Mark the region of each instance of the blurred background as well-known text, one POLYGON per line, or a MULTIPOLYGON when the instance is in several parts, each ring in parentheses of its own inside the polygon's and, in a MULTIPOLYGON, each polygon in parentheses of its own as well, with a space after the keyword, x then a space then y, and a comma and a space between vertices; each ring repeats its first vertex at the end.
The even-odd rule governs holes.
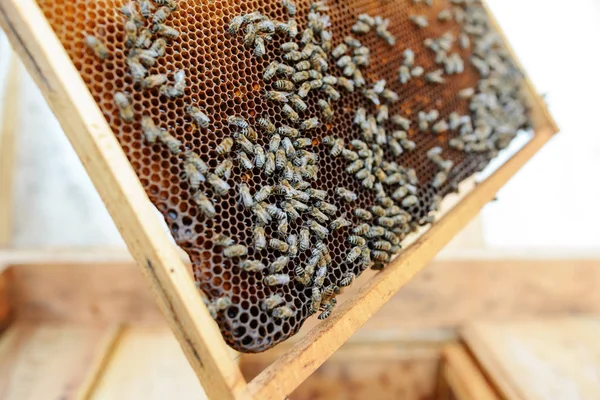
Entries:
MULTIPOLYGON (((459 338, 461 327, 474 325, 467 335, 480 335, 478 343, 491 344, 489 352, 502 359, 516 375, 533 376, 527 385, 514 376, 509 384, 529 386, 523 398, 600 398, 600 344, 580 339, 574 332, 598 332, 595 322, 582 328, 580 322, 588 324, 600 313, 600 186, 600 126, 599 122, 600 54, 596 49, 600 34, 600 0, 575 0, 569 3, 543 0, 491 0, 487 1, 537 90, 542 93, 561 131, 499 192, 497 197, 432 263, 324 366, 291 398, 378 398, 435 399, 444 345, 459 338), (555 359, 574 343, 583 346, 567 357, 568 365, 563 371, 555 359), (583 363, 594 370, 589 377, 569 376, 583 363), (535 341, 546 334, 553 337, 552 345, 535 341), (552 329, 569 329, 551 335, 552 329), (545 383, 535 387, 535 378, 545 383), (592 359, 581 359, 588 353, 592 359)), ((18 101, 18 111, 13 170, 11 241, 4 246, 24 252, 43 250, 53 254, 93 254, 93 262, 117 258, 129 261, 125 245, 77 157, 37 87, 23 69, 18 93, 11 93, 4 101, 18 101)), ((152 367, 152 349, 157 349, 163 366, 146 373, 167 375, 179 386, 178 395, 196 399, 194 378, 176 345, 162 343, 165 328, 161 331, 142 330, 143 341, 130 337, 121 351, 147 369, 152 367)), ((282 351, 278 348, 262 355, 240 358, 248 377, 257 373, 282 351)), ((0 93, 7 84, 10 51, 4 36, 0 41, 0 93)), ((141 383, 128 391, 159 399, 168 392, 141 383)), ((125 384, 117 372, 104 378, 102 385, 125 384)), ((123 368, 120 372, 133 380, 140 377, 123 368)), ((491 383, 496 394, 506 383, 491 383)), ((134 283, 132 289, 143 291, 143 285, 134 283)), ((127 266, 122 268, 134 275, 136 270, 127 266)), ((81 318, 93 319, 93 312, 81 318)))

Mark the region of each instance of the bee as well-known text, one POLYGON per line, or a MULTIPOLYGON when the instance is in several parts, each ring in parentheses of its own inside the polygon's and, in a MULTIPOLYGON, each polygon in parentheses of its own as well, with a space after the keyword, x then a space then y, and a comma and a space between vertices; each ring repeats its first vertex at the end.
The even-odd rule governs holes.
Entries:
POLYGON ((426 74, 426 80, 431 83, 433 83, 440 84, 445 83, 445 79, 443 76, 444 69, 439 69, 432 72, 426 74))
POLYGON ((270 176, 274 173, 276 167, 275 162, 275 155, 270 152, 266 154, 266 157, 264 167, 265 173, 270 176))
POLYGON ((373 248, 377 250, 389 252, 392 248, 392 244, 389 242, 384 240, 381 240, 377 241, 372 244, 373 248))
POLYGON ((317 117, 313 117, 302 122, 300 126, 300 130, 309 130, 317 128, 320 126, 320 122, 318 118, 317 117))
POLYGON ((390 256, 388 252, 377 250, 371 250, 371 256, 374 260, 379 261, 385 263, 385 262, 389 262, 390 258, 390 256))
POLYGON ((324 310, 318 317, 319 320, 323 320, 329 318, 330 315, 335 305, 335 299, 332 299, 330 303, 326 305, 324 310))
POLYGON ((325 213, 332 216, 336 213, 338 212, 338 207, 332 204, 328 203, 324 201, 317 201, 319 202, 315 203, 318 208, 325 213))
POLYGON ((85 43, 94 53, 96 57, 102 60, 107 59, 109 55, 109 51, 105 44, 101 42, 98 38, 92 35, 86 35, 85 39, 85 43))
POLYGON ((233 239, 225 235, 221 234, 217 234, 214 239, 214 241, 217 246, 228 247, 233 246, 235 242, 234 241, 233 239))
POLYGON ((275 274, 273 275, 267 275, 264 279, 264 283, 268 285, 269 286, 286 285, 290 282, 290 278, 289 275, 285 274, 275 274))
POLYGON ((318 89, 322 87, 323 87, 323 85, 322 80, 318 79, 315 79, 308 82, 310 86, 311 89, 318 89))
POLYGON ((134 46, 136 42, 137 38, 137 27, 136 22, 132 19, 131 18, 126 21, 124 25, 125 37, 125 46, 129 48, 134 46))
POLYGON ((329 217, 323 213, 317 208, 315 207, 311 207, 309 213, 312 217, 316 219, 318 222, 323 223, 327 222, 329 219, 329 217))
POLYGON ((449 140, 448 144, 450 147, 460 151, 463 151, 465 148, 465 143, 459 138, 453 138, 449 140))
POLYGON ((229 138, 224 138, 221 142, 216 148, 216 150, 217 154, 222 155, 226 154, 230 152, 233 146, 233 139, 229 138))
POLYGON ((243 16, 244 20, 244 22, 248 23, 252 23, 260 21, 266 19, 266 16, 262 15, 259 11, 254 11, 243 16))
POLYGON ((128 18, 132 19, 139 25, 143 24, 139 14, 133 1, 130 1, 122 6, 119 11, 125 16, 128 18))
POLYGON ((184 169, 182 174, 183 178, 189 181, 191 189, 195 191, 199 189, 200 182, 203 182, 205 179, 204 175, 196 168, 195 164, 187 160, 184 164, 184 169))
POLYGON ((265 311, 269 310, 273 310, 273 309, 281 304, 285 301, 283 297, 281 295, 277 294, 272 294, 267 298, 263 300, 261 307, 261 309, 265 311))
POLYGON ((152 75, 148 76, 141 81, 141 86, 144 88, 152 88, 163 85, 163 84, 167 82, 167 76, 163 74, 154 74, 156 75, 152 75))
POLYGON ((294 87, 295 87, 293 82, 285 80, 277 80, 274 84, 274 85, 277 89, 282 90, 290 91, 294 89, 294 87))
POLYGON ((151 46, 152 44, 152 33, 147 29, 142 29, 137 37, 136 41, 135 42, 135 47, 138 48, 147 48, 151 46))
POLYGON ((431 185, 436 189, 439 189, 447 180, 447 173, 444 171, 439 171, 435 176, 433 180, 431 185))
POLYGON ((459 36, 459 43, 461 48, 463 49, 467 49, 469 48, 471 43, 468 35, 464 33, 461 33, 459 36))
POLYGON ((372 213, 367 210, 360 208, 358 208, 354 210, 353 213, 356 217, 364 221, 369 221, 373 219, 373 217, 372 213))
POLYGON ((346 169, 346 172, 349 173, 353 174, 357 172, 362 169, 364 165, 364 161, 359 159, 360 160, 356 160, 349 165, 348 166, 346 169))
POLYGON ((228 258, 239 257, 241 257, 247 255, 248 249, 243 245, 238 245, 232 245, 227 247, 223 249, 223 255, 228 258))
POLYGON ((230 178, 232 169, 233 167, 233 161, 230 159, 226 159, 216 166, 214 171, 217 176, 220 177, 224 177, 228 179, 230 178))
POLYGON ((300 51, 296 50, 293 50, 288 52, 283 55, 283 59, 287 61, 291 61, 296 62, 302 60, 302 54, 300 51))
POLYGON ((125 94, 121 92, 116 92, 114 95, 114 101, 118 108, 121 119, 127 122, 132 122, 134 118, 134 111, 129 100, 125 94))
POLYGON ((154 24, 160 24, 164 22, 169 16, 172 10, 168 7, 164 6, 162 7, 161 7, 155 12, 153 16, 152 21, 154 24))
POLYGON ((294 159, 296 155, 296 151, 289 137, 284 137, 282 141, 282 147, 286 153, 287 158, 290 160, 294 159))
POLYGON ((311 89, 311 86, 309 82, 304 82, 300 87, 297 93, 299 97, 303 98, 306 97, 311 89))
POLYGON ((254 152, 255 156, 254 163, 256 167, 261 168, 263 167, 266 161, 266 157, 264 149, 258 144, 257 143, 254 147, 254 152))
POLYGON ((317 287, 313 287, 312 290, 311 300, 310 307, 310 313, 313 314, 319 311, 322 300, 322 295, 321 290, 317 287))
POLYGON ((272 218, 267 211, 262 203, 255 203, 252 209, 252 211, 256 217, 259 224, 266 225, 270 223, 272 219, 272 218))
POLYGON ((256 36, 254 42, 254 55, 259 58, 263 57, 264 56, 266 52, 265 43, 263 37, 259 36, 256 36))
POLYGON ((327 269, 324 265, 317 270, 317 271, 315 275, 314 282, 314 286, 317 287, 321 287, 323 286, 326 275, 327 269))
POLYGON ((298 51, 299 49, 299 47, 297 43, 293 42, 286 42, 281 45, 281 49, 283 52, 298 51))
POLYGON ((258 31, 261 32, 268 33, 266 34, 271 34, 275 32, 275 25, 273 21, 267 19, 260 21, 256 26, 258 31))
POLYGON ((301 37, 300 42, 305 45, 311 42, 314 38, 314 31, 308 28, 302 32, 302 36, 301 37))
POLYGON ((299 131, 297 129, 290 127, 286 125, 281 125, 277 130, 280 134, 288 137, 293 138, 297 137, 299 135, 299 131))
POLYGON ((288 104, 284 104, 281 110, 285 117, 287 117, 290 121, 295 122, 299 120, 299 116, 297 112, 289 105, 288 104))
POLYGON ((425 28, 429 26, 429 24, 426 16, 420 15, 413 15, 408 18, 418 27, 421 28, 425 28))
POLYGON ((471 88, 467 88, 460 90, 458 93, 458 97, 461 99, 468 99, 472 97, 475 93, 475 89, 471 88))
POLYGON ((289 97, 289 101, 295 110, 299 112, 305 112, 308 107, 306 103, 298 96, 298 95, 294 94, 289 97))
POLYGON ((232 305, 232 304, 231 300, 227 297, 221 297, 212 302, 207 302, 205 299, 205 302, 210 313, 213 319, 216 319, 218 315, 218 312, 226 310, 226 309, 232 305))
POLYGON ((159 92, 162 96, 163 95, 168 98, 174 98, 178 97, 183 96, 184 92, 182 87, 180 86, 178 86, 164 85, 160 87, 159 92))
POLYGON ((288 306, 281 306, 273 310, 272 315, 274 318, 285 319, 292 317, 297 313, 288 306))
POLYGON ((341 87, 348 92, 354 92, 354 86, 355 86, 353 81, 344 77, 341 77, 337 78, 337 84, 341 87))
POLYGON ((371 30, 371 26, 361 21, 357 21, 351 28, 352 32, 358 34, 363 34, 367 33, 371 30))
POLYGON ((278 170, 282 170, 285 166, 287 162, 287 157, 284 148, 280 148, 276 151, 275 156, 275 169, 278 170))
POLYGON ((292 18, 288 20, 288 36, 291 38, 295 38, 298 34, 298 25, 296 20, 292 18))
POLYGON ((240 164, 244 169, 248 170, 252 170, 254 167, 252 160, 250 160, 247 154, 243 152, 238 152, 238 160, 240 164))
POLYGON ((152 118, 146 115, 142 116, 141 124, 145 140, 149 143, 155 143, 157 138, 160 134, 160 129, 157 128, 152 118))
POLYGON ((289 262, 289 257, 285 256, 280 256, 274 261, 270 264, 269 268, 269 272, 272 274, 282 271, 287 265, 289 262))
POLYGON ((287 103, 290 95, 288 92, 282 92, 276 91, 272 90, 274 91, 266 91, 265 96, 267 100, 275 101, 281 103, 287 103))
MULTIPOLYGON (((366 241, 363 237, 355 235, 349 235, 348 238, 349 243, 356 246, 362 247, 366 246, 367 242, 366 241)), ((369 229, 367 224, 367 230, 369 229)))
POLYGON ((349 161, 355 161, 359 159, 359 157, 358 153, 348 149, 343 149, 341 154, 343 158, 349 161))
POLYGON ((292 77, 293 82, 298 83, 308 80, 310 77, 309 72, 307 71, 300 71, 293 74, 292 77))
POLYGON ((330 228, 333 231, 341 229, 345 227, 348 227, 352 225, 352 222, 348 220, 344 217, 343 216, 338 218, 331 223, 330 228))
POLYGON ((164 24, 155 24, 152 28, 152 33, 157 33, 162 36, 169 39, 173 39, 178 37, 179 35, 179 31, 172 27, 164 24))
POLYGON ((190 105, 186 107, 186 112, 195 122, 199 127, 204 128, 208 128, 210 122, 210 118, 202 111, 197 107, 190 105))
POLYGON ((308 219, 306 223, 306 227, 308 227, 318 238, 322 239, 326 238, 329 234, 329 230, 325 227, 321 225, 317 222, 311 219, 308 219))
POLYGON ((380 26, 376 29, 378 36, 388 43, 388 45, 393 46, 395 45, 396 41, 395 37, 386 29, 380 26))
POLYGON ((250 208, 254 205, 254 201, 252 195, 250 194, 250 190, 247 184, 243 183, 240 183, 238 187, 241 201, 245 208, 250 208))
MULTIPOLYGON (((341 287, 346 287, 351 285, 354 281, 356 277, 354 273, 350 272, 349 272, 345 274, 344 274, 342 278, 338 284, 341 287)), ((362 254, 362 249, 361 252, 362 254)))
POLYGON ((207 178, 207 182, 212 186, 214 190, 217 195, 222 196, 228 193, 228 192, 231 188, 230 185, 215 174, 211 173, 212 174, 209 174, 207 178))
POLYGON ((250 142, 246 136, 238 134, 236 134, 235 137, 235 142, 240 146, 243 151, 250 155, 254 154, 254 146, 252 142, 250 142))
POLYGON ((255 41, 256 37, 256 26, 252 24, 251 24, 247 26, 246 30, 246 34, 244 35, 244 39, 243 41, 245 46, 249 48, 252 47, 255 41))
POLYGON ((417 205, 419 201, 417 197, 414 195, 409 195, 403 199, 401 203, 403 207, 407 208, 413 206, 417 205))
POLYGON ((272 191, 272 187, 267 185, 268 186, 264 186, 255 194, 254 199, 255 202, 261 202, 265 200, 271 195, 272 191))
MULTIPOLYGON (((265 208, 271 217, 275 217, 278 220, 282 220, 286 218, 286 213, 274 204, 268 204, 265 208)), ((275 244, 278 242, 274 242, 275 244)))
POLYGON ((341 44, 334 48, 331 53, 333 57, 337 59, 343 56, 347 52, 348 48, 348 47, 346 44, 342 43, 341 44))
POLYGON ((229 24, 228 31, 231 35, 235 35, 246 21, 245 17, 240 15, 238 15, 231 19, 230 23, 229 24))
POLYGON ((192 198, 195 204, 199 207, 201 211, 207 218, 211 218, 216 215, 216 211, 214 205, 208 197, 199 191, 194 193, 192 198))

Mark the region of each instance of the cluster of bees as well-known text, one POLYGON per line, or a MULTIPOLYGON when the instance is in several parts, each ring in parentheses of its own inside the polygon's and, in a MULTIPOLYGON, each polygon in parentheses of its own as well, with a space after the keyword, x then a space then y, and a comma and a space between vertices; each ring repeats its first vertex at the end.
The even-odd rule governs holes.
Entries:
MULTIPOLYGON (((124 35, 124 46, 128 50, 127 59, 128 70, 138 90, 148 90, 159 87, 159 94, 168 98, 175 98, 183 96, 186 88, 186 76, 184 70, 174 71, 171 84, 166 74, 148 74, 148 69, 156 64, 160 57, 164 56, 169 41, 178 37, 180 32, 165 23, 168 18, 177 7, 175 0, 156 0, 152 3, 148 0, 138 0, 135 2, 131 1, 122 6, 119 11, 124 17, 123 29, 124 35)), ((158 140, 169 149, 172 154, 179 154, 182 150, 183 144, 166 130, 158 128, 150 116, 143 115, 141 121, 144 138, 149 143, 153 144, 158 140)), ((123 92, 117 91, 114 95, 114 101, 122 120, 129 123, 134 122, 135 118, 133 107, 129 96, 123 92)), ((84 42, 100 60, 107 60, 110 56, 107 46, 99 39, 92 35, 86 35, 84 42)), ((192 182, 192 187, 197 187, 204 177, 197 171, 191 171, 190 166, 185 167, 186 174, 192 182)), ((207 121, 208 117, 195 107, 189 106, 191 116, 207 121)), ((199 156, 188 151, 189 155, 188 159, 200 160, 199 156)), ((208 121, 202 125, 206 126, 208 121)))
MULTIPOLYGON (((432 51, 439 69, 427 72, 417 61, 413 49, 405 49, 397 78, 402 85, 422 76, 429 84, 444 84, 448 76, 464 72, 465 62, 453 48, 472 49, 471 63, 482 77, 477 87, 463 89, 457 94, 460 99, 470 102, 470 115, 451 114, 444 120, 436 109, 419 112, 415 121, 389 111, 400 98, 383 79, 370 84, 364 77, 371 61, 369 48, 354 36, 346 36, 335 48, 325 1, 311 3, 305 30, 295 21, 296 5, 290 0, 281 0, 289 18, 285 21, 275 21, 257 11, 232 17, 226 31, 233 37, 240 37, 256 58, 265 58, 268 46, 278 34, 287 38, 279 49, 282 61, 272 61, 262 72, 265 99, 279 107, 285 122, 277 125, 264 115, 249 121, 238 115, 230 115, 225 122, 233 136, 223 138, 214 150, 219 162, 212 168, 195 152, 164 129, 157 127, 149 115, 141 115, 143 139, 149 144, 160 143, 183 159, 183 177, 192 192, 192 200, 206 219, 217 215, 214 198, 201 188, 208 187, 217 199, 235 191, 243 208, 253 215, 252 242, 246 245, 220 233, 213 242, 224 257, 232 259, 243 271, 259 275, 272 294, 261 300, 261 308, 275 319, 292 318, 299 310, 287 303, 278 288, 295 282, 310 289, 309 311, 323 319, 328 317, 336 305, 336 296, 353 283, 357 273, 369 267, 379 270, 401 251, 401 242, 418 224, 431 223, 442 199, 436 195, 425 218, 416 222, 408 211, 422 202, 417 195, 420 182, 415 170, 386 159, 383 154, 401 155, 417 148, 407 133, 415 123, 420 133, 459 132, 447 143, 451 148, 469 153, 486 153, 491 157, 508 145, 519 129, 527 125, 527 114, 518 92, 522 77, 504 49, 477 0, 451 0, 451 7, 440 12, 437 17, 439 22, 456 21, 463 31, 456 37, 447 33, 438 38, 425 39, 423 45, 432 51), (319 157, 314 150, 319 144, 328 147, 330 155, 346 160, 345 172, 361 183, 363 189, 374 193, 375 203, 366 208, 352 207, 360 195, 343 187, 335 188, 335 196, 352 209, 345 214, 328 197, 328 192, 314 186, 319 170, 319 157), (360 136, 346 143, 342 138, 331 136, 315 141, 313 132, 334 117, 335 105, 345 93, 361 92, 366 104, 355 110, 353 122, 360 136), (334 283, 331 273, 333 258, 327 246, 329 235, 341 230, 351 249, 343 256, 347 271, 334 283), (247 172, 260 170, 273 182, 253 192, 246 182, 230 183, 234 165, 247 172), (267 249, 276 257, 267 264, 250 256, 267 249), (319 115, 308 115, 310 102, 316 102, 319 115), (259 143, 259 133, 269 138, 265 147, 259 143), (310 255, 305 263, 296 262, 301 253, 310 255)), ((186 76, 182 70, 166 74, 149 74, 148 70, 165 54, 170 41, 180 33, 165 23, 176 8, 175 0, 135 0, 119 9, 124 17, 123 34, 127 65, 136 90, 155 90, 167 100, 185 96, 186 76)), ((388 31, 389 20, 361 13, 350 30, 356 35, 367 35, 372 31, 393 47, 397 39, 388 31)), ((427 157, 438 169, 429 186, 438 190, 446 183, 454 165, 443 153, 442 147, 427 149, 427 157)), ((129 96, 123 92, 116 92, 113 97, 121 119, 131 123, 136 120, 129 96)), ((199 129, 208 129, 212 121, 203 110, 189 103, 184 110, 199 129)), ((223 296, 205 303, 214 319, 233 305, 230 297, 223 296)), ((110 57, 107 47, 96 37, 87 35, 84 42, 103 61, 110 57)), ((420 29, 428 29, 429 21, 423 14, 408 17, 420 29)), ((413 0, 417 4, 432 6, 432 0, 413 0)))

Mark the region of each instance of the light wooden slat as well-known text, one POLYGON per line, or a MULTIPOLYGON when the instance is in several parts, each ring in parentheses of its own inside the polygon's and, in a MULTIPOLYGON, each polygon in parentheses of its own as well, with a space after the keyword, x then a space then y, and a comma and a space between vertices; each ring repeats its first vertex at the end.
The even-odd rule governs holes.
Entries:
POLYGON ((504 322, 475 322, 464 328, 463 336, 468 346, 487 375, 507 400, 544 400, 567 399, 594 400, 600 398, 600 381, 597 374, 600 369, 600 318, 562 318, 504 322))
POLYGON ((165 319, 158 309, 154 298, 137 265, 131 263, 112 263, 89 265, 76 264, 16 265, 11 267, 11 301, 16 319, 23 321, 42 322, 49 321, 87 324, 102 323, 129 323, 164 324, 165 319))
POLYGON ((155 211, 114 135, 74 66, 34 0, 0 0, 0 22, 14 48, 38 85, 63 128, 115 222, 129 249, 151 284, 160 306, 194 369, 203 383, 205 391, 213 398, 228 399, 242 396, 246 388, 246 384, 236 364, 231 358, 216 326, 200 297, 169 237, 160 224, 155 211))
POLYGON ((481 371, 462 345, 454 343, 446 346, 443 351, 443 362, 442 371, 443 377, 446 381, 458 400, 500 400, 500 398, 486 380, 481 371))
POLYGON ((357 295, 340 306, 332 316, 315 328, 287 353, 266 369, 248 385, 250 390, 258 399, 276 399, 284 397, 290 393, 332 354, 378 310, 440 250, 457 233, 494 197, 496 193, 547 141, 555 133, 547 130, 538 132, 528 144, 489 178, 480 184, 445 216, 423 235, 384 270, 365 284, 357 295))
POLYGON ((135 399, 154 400, 161 400, 170 398, 184 400, 202 400, 207 398, 204 392, 171 331, 166 326, 162 328, 148 328, 134 327, 126 328, 120 338, 102 375, 98 380, 90 396, 91 400, 135 399))
POLYGON ((0 339, 0 398, 6 400, 69 399, 86 399, 91 382, 103 365, 106 355, 110 350, 119 330, 115 327, 84 327, 71 325, 37 324, 26 324, 16 323, 0 339))
POLYGON ((0 247, 6 247, 10 245, 12 241, 13 199, 13 182, 14 174, 16 133, 19 113, 18 108, 19 104, 20 70, 21 66, 16 55, 12 54, 9 67, 9 71, 6 77, 6 86, 2 101, 3 108, 0 116, 1 120, 0 129, 0 247))

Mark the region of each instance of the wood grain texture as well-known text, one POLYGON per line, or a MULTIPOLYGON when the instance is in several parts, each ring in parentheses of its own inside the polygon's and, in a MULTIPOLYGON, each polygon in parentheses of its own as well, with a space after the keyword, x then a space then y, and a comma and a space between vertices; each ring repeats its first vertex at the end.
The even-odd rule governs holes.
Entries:
POLYGON ((21 66, 17 56, 13 53, 11 57, 8 73, 6 77, 6 85, 4 93, 2 93, 2 109, 0 113, 1 122, 0 125, 0 247, 7 247, 12 243, 13 224, 13 189, 16 142, 16 134, 19 112, 18 107, 19 103, 18 98, 20 84, 21 66))
POLYGON ((187 361, 173 334, 167 326, 155 328, 131 327, 125 329, 120 338, 103 373, 99 378, 90 396, 91 400, 135 399, 154 400, 161 400, 169 398, 185 400, 203 400, 207 398, 191 367, 187 361))
POLYGON ((342 304, 330 318, 317 326, 288 352, 264 371, 249 384, 249 390, 259 399, 279 399, 290 393, 329 357, 425 265, 429 262, 442 247, 468 223, 495 194, 550 138, 555 132, 548 130, 538 132, 528 144, 487 179, 481 183, 426 232, 422 235, 384 270, 373 277, 360 289, 356 296, 342 304))
POLYGON ((52 321, 88 324, 93 323, 132 323, 163 324, 165 320, 157 306, 154 298, 137 265, 131 263, 112 263, 89 265, 74 264, 18 265, 11 267, 12 274, 11 285, 11 299, 16 317, 23 321, 52 321))
POLYGON ((91 383, 104 363, 104 358, 109 351, 117 335, 117 327, 86 327, 70 325, 15 323, 0 339, 0 398, 7 400, 68 399, 86 399, 91 383))
POLYGON ((162 227, 155 211, 108 124, 71 61, 34 0, 0 0, 0 23, 14 48, 41 90, 68 137, 115 222, 129 249, 150 283, 161 308, 206 391, 214 398, 229 399, 244 396, 246 385, 238 367, 232 359, 215 323, 210 316, 169 237, 162 227))
POLYGON ((453 343, 445 346, 442 353, 442 360, 441 377, 457 400, 500 400, 500 398, 495 392, 493 388, 487 381, 476 363, 471 357, 464 346, 458 343, 453 343))
POLYGON ((10 299, 9 291, 9 287, 11 280, 11 272, 7 270, 3 270, 1 263, 0 265, 0 335, 9 325, 14 315, 13 310, 13 304, 10 299))
POLYGON ((466 343, 491 380, 506 399, 513 400, 544 400, 567 399, 590 400, 600 398, 600 381, 598 373, 600 369, 600 318, 561 318, 556 319, 503 322, 477 322, 469 325, 463 332, 466 343))
MULTIPOLYGON (((372 399, 385 400, 389 399, 416 400, 433 399, 435 390, 441 351, 441 346, 422 346, 416 344, 389 342, 364 342, 360 343, 348 343, 343 346, 320 367, 288 397, 292 400, 347 400, 372 399)), ((282 345, 259 355, 243 355, 241 359, 241 368, 248 380, 252 378, 283 353, 286 345, 282 345)))

